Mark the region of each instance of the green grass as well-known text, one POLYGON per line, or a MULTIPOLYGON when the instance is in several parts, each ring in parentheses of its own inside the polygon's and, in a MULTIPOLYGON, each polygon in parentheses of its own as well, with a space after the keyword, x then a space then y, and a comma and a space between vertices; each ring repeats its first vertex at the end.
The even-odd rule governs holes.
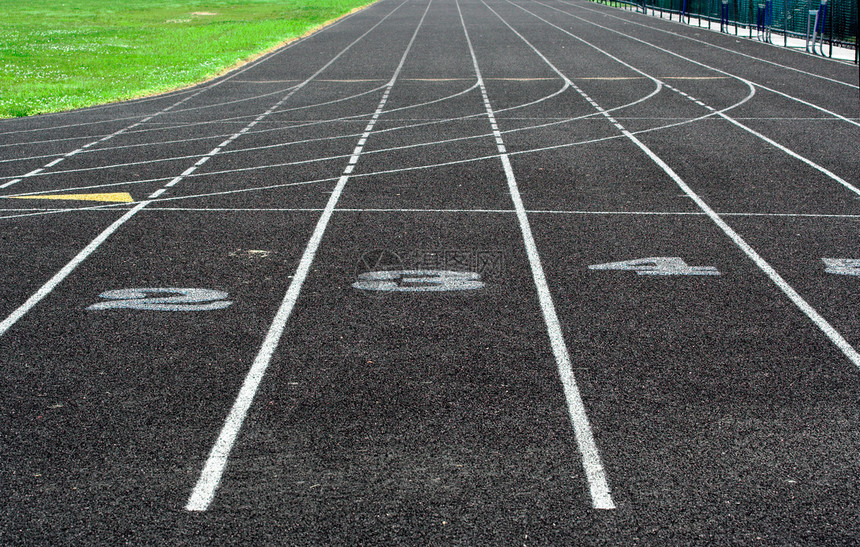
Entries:
POLYGON ((373 0, 0 0, 0 117, 13 117, 66 110, 155 94, 202 81, 289 39, 296 37, 373 0))

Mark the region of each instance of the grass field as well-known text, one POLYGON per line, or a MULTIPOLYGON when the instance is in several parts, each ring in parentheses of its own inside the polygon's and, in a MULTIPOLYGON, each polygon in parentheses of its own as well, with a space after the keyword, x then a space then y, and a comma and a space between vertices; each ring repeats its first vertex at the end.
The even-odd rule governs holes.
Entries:
POLYGON ((298 36, 373 0, 26 0, 2 0, 0 23, 0 117, 13 117, 65 110, 154 94, 199 82, 291 38, 298 36))

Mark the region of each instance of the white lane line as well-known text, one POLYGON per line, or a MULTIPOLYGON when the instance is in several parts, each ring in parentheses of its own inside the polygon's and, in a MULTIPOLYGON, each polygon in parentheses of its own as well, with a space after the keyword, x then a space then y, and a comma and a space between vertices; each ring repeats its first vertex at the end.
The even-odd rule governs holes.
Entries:
MULTIPOLYGON (((0 324, 0 337, 39 302, 46 296, 82 262, 121 226, 145 207, 152 201, 144 201, 134 207, 116 221, 98 236, 70 262, 0 324)), ((282 104, 308 83, 323 72, 357 43, 379 26, 396 11, 407 2, 404 1, 372 27, 341 51, 333 58, 301 84, 293 89, 265 113, 259 116, 247 127, 251 127, 282 104)), ((232 142, 245 132, 241 131, 227 139, 226 143, 232 142)), ((170 185, 174 185, 186 176, 181 175, 172 180, 170 185)))
MULTIPOLYGON (((204 83, 205 87, 176 104, 183 102, 203 92, 210 90, 231 80, 247 71, 276 57, 296 46, 338 26, 368 6, 364 6, 344 15, 335 21, 313 31, 309 34, 282 45, 224 76, 208 83, 204 83)), ((105 120, 32 129, 3 132, 0 135, 53 130, 65 128, 85 126, 129 120, 138 118, 138 116, 130 116, 105 120)), ((177 96, 188 93, 192 94, 193 90, 179 90, 179 91, 136 100, 119 103, 89 107, 84 110, 92 111, 118 107, 128 103, 137 104, 159 100, 172 96, 177 96)), ((206 108, 218 107, 238 101, 229 102, 177 110, 176 113, 206 108)), ((256 99, 291 90, 289 87, 284 89, 275 91, 243 100, 256 99)), ((65 140, 75 140, 83 137, 73 137, 69 138, 38 141, 42 143, 57 142, 65 140)), ((68 113, 57 113, 55 114, 47 114, 44 116, 61 116, 68 113)), ((18 143, 0 145, 1 146, 10 146, 20 144, 18 143)), ((21 143, 28 146, 33 143, 21 143)))
POLYGON ((103 137, 95 141, 90 142, 49 162, 41 168, 37 169, 4 184, 0 188, 6 188, 22 180, 36 175, 42 173, 45 169, 50 168, 75 155, 97 144, 107 141, 156 117, 167 112, 186 101, 203 92, 203 89, 197 93, 190 95, 152 115, 148 116, 137 122, 103 137))
MULTIPOLYGON (((627 216, 708 216, 702 211, 632 211, 610 210, 551 210, 529 209, 525 211, 529 215, 627 216)), ((426 213, 441 214, 516 214, 515 209, 461 209, 453 208, 447 209, 429 208, 425 209, 413 208, 335 208, 333 212, 356 213, 409 213, 422 214, 426 213)), ((324 208, 275 208, 253 207, 239 208, 197 207, 159 207, 150 205, 141 213, 154 212, 235 212, 320 213, 324 208)), ((722 217, 766 217, 779 218, 851 220, 860 219, 860 214, 800 213, 725 212, 716 212, 722 217)), ((24 208, 8 209, 0 208, 0 212, 31 212, 46 213, 69 212, 113 212, 117 205, 72 208, 24 208)), ((170 200, 156 200, 160 203, 170 200)))
POLYGON ((678 185, 711 219, 783 292, 843 353, 856 367, 860 368, 860 355, 829 322, 814 309, 798 292, 793 289, 767 261, 763 258, 686 184, 669 166, 634 135, 625 130, 624 134, 666 172, 678 185))
MULTIPOLYGON (((829 322, 814 309, 797 291, 793 289, 765 259, 759 255, 756 251, 692 190, 674 170, 633 134, 626 129, 622 129, 622 133, 660 167, 699 207, 772 281, 843 353, 856 367, 860 368, 860 355, 829 322)), ((552 69, 562 77, 567 77, 526 39, 517 33, 552 69)), ((612 123, 618 123, 608 111, 598 106, 600 113, 612 123)), ((573 88, 587 100, 588 95, 574 84, 573 88)), ((539 19, 555 27, 556 26, 535 15, 539 19)))
POLYGON ((764 141, 788 155, 804 163, 835 181, 840 184, 848 190, 860 196, 860 189, 836 174, 815 162, 799 154, 766 136, 741 123, 735 119, 721 112, 717 112, 717 115, 723 118, 731 123, 764 141))
MULTIPOLYGON (((605 30, 625 37, 629 39, 649 46, 653 48, 691 63, 757 87, 788 99, 805 105, 825 113, 838 119, 856 126, 860 127, 860 122, 853 120, 815 104, 779 91, 761 84, 753 82, 741 77, 689 58, 641 39, 629 35, 572 14, 550 5, 541 2, 537 0, 532 0, 532 2, 554 10, 558 12, 605 30)), ((520 6, 525 11, 529 12, 520 6)))
MULTIPOLYGON (((573 367, 563 335, 563 331, 555 308, 525 208, 519 192, 515 176, 499 130, 493 129, 512 201, 516 212, 532 274, 566 400, 568 405, 568 410, 589 487, 593 508, 609 510, 615 509, 605 472, 589 421, 573 371, 573 367)), ((478 63, 458 1, 456 3, 474 67, 479 82, 487 116, 491 124, 497 127, 495 116, 483 81, 478 63)))
MULTIPOLYGON (((128 133, 135 135, 150 132, 163 132, 172 130, 183 129, 207 125, 234 123, 238 124, 243 123, 249 118, 253 116, 252 114, 195 122, 157 122, 148 124, 151 126, 156 123, 169 124, 158 127, 152 127, 135 131, 128 133)), ((352 100, 377 91, 384 86, 380 86, 352 95, 324 102, 288 108, 274 113, 286 113, 311 109, 352 100)), ((209 106, 174 111, 174 113, 179 113, 198 108, 208 108, 209 106)), ((286 128, 274 128, 276 129, 261 130, 258 132, 282 130, 286 128)), ((292 86, 283 91, 290 91, 294 90, 296 86, 292 86)), ((163 144, 160 142, 153 142, 148 144, 156 145, 163 144)), ((226 103, 217 103, 212 106, 221 106, 226 103)), ((268 93, 263 96, 268 96, 276 93, 268 93)), ((357 115, 353 117, 361 117, 364 115, 357 115)), ((191 140, 202 140, 200 139, 188 139, 191 140)), ((204 137, 205 140, 210 137, 204 137)))
POLYGON ((756 131, 741 123, 736 119, 726 115, 725 110, 721 111, 717 111, 712 107, 700 101, 695 99, 671 86, 664 84, 667 88, 677 92, 690 99, 697 104, 706 108, 736 126, 750 133, 786 154, 806 164, 837 182, 850 191, 860 196, 860 189, 826 168, 807 158, 791 150, 770 138, 756 131))
MULTIPOLYGON (((336 181, 337 177, 238 189, 214 193, 193 194, 169 199, 190 199, 257 191, 336 181)), ((355 176, 368 177, 417 170, 422 170, 496 159, 499 155, 494 154, 460 160, 364 173, 355 176)), ((273 168, 340 159, 349 156, 345 154, 340 156, 336 156, 276 164, 199 173, 188 176, 197 177, 216 176, 226 174, 273 168)), ((567 143, 545 147, 508 152, 510 156, 536 153, 621 139, 624 135, 614 135, 605 137, 567 143)), ((157 178, 116 182, 112 183, 55 189, 50 192, 69 192, 140 184, 165 180, 167 178, 157 178)), ((477 138, 485 138, 493 133, 488 133, 469 137, 455 138, 442 141, 387 148, 366 152, 364 154, 376 154, 430 145, 436 145, 477 138)), ((524 131, 601 116, 599 112, 593 113, 546 124, 502 131, 503 135, 520 131, 524 131)), ((675 123, 636 131, 634 134, 648 133, 708 119, 713 113, 675 123)), ((11 197, 43 194, 48 191, 39 191, 14 194, 0 197, 11 197)), ((728 110, 734 108, 747 101, 753 95, 749 95, 741 101, 723 110, 728 110)), ((630 104, 635 104, 657 93, 661 87, 657 87, 651 94, 630 104)), ((393 129, 376 129, 376 134, 385 133, 393 129)), ((86 208, 62 209, 66 211, 84 210, 86 208)), ((17 216, 7 216, 0 219, 15 218, 17 216)), ((557 94, 568 88, 566 84, 557 94)), ((606 110, 610 112, 625 106, 606 110)), ((176 181, 165 186, 175 185, 176 181)), ((456 118, 452 121, 457 121, 463 118, 456 118)))
MULTIPOLYGON (((286 163, 216 171, 192 175, 196 177, 203 176, 214 176, 239 172, 288 166, 340 159, 348 156, 342 155, 286 163)), ((170 199, 190 199, 200 197, 209 197, 239 192, 258 191, 323 182, 329 182, 337 179, 319 179, 308 181, 271 185, 227 191, 222 193, 196 194, 170 199)), ((450 162, 403 168, 362 174, 358 176, 365 177, 412 170, 420 170, 453 165, 497 158, 493 155, 471 158, 450 162)), ((530 154, 570 147, 590 144, 624 138, 622 134, 612 136, 568 143, 546 147, 509 152, 510 155, 530 154)), ((423 146, 444 144, 476 138, 484 138, 490 134, 482 134, 469 137, 455 138, 440 141, 380 149, 365 153, 375 154, 423 146)), ((62 191, 68 192, 137 184, 161 181, 165 178, 148 179, 51 190, 55 192, 62 191)), ((503 131, 502 135, 522 131, 526 131, 601 116, 599 112, 595 112, 546 124, 542 124, 503 131)), ((707 119, 713 116, 714 109, 706 106, 713 113, 673 123, 637 131, 633 134, 640 134, 679 126, 707 119)), ((639 103, 659 93, 663 86, 675 89, 649 76, 644 75, 655 82, 655 89, 649 94, 625 105, 617 106, 606 111, 611 112, 639 103)), ((750 85, 750 94, 738 102, 721 110, 728 111, 747 102, 754 95, 754 88, 750 85)), ((551 95, 532 102, 525 105, 537 104, 546 99, 557 95, 570 87, 566 81, 564 86, 551 95)), ((430 125, 421 123, 411 126, 404 126, 377 130, 376 134, 412 127, 430 125)), ((478 114, 438 121, 459 121, 467 118, 471 119, 486 114, 478 114)), ((37 195, 46 191, 22 193, 1 197, 9 197, 31 195, 37 195)), ((290 144, 300 144, 318 139, 312 139, 308 141, 294 141, 290 144)), ((63 209, 63 211, 83 210, 83 208, 63 209)), ((175 179, 167 187, 174 185, 179 181, 175 179)), ((354 137, 361 134, 354 134, 340 137, 354 137)), ((17 216, 7 216, 0 219, 14 218, 17 216)), ((498 125, 493 125, 493 129, 498 129, 498 125)), ((477 83, 469 89, 478 87, 477 83)), ((600 50, 605 55, 612 56, 600 50)), ((221 144, 226 145, 228 140, 221 144)), ((438 123, 434 121, 429 124, 438 123)))
POLYGON ((62 156, 57 158, 40 168, 30 172, 4 184, 0 188, 6 188, 22 180, 42 173, 45 169, 50 168, 60 163, 69 157, 71 157, 99 143, 104 142, 117 136, 161 114, 165 113, 177 105, 192 98, 195 95, 190 95, 155 114, 151 115, 136 123, 123 128, 113 133, 95 141, 86 144, 62 156))
MULTIPOLYGON (((135 115, 96 121, 71 124, 50 126, 32 129, 16 130, 4 132, 0 132, 0 135, 5 135, 46 131, 53 131, 75 127, 91 126, 126 121, 140 119, 141 115, 135 115)), ((60 142, 74 140, 90 139, 100 137, 97 135, 86 135, 82 136, 60 138, 37 141, 28 141, 7 143, 0 145, 0 147, 17 146, 28 146, 34 144, 40 144, 60 142)), ((105 105, 81 109, 86 111, 115 106, 123 103, 117 103, 110 105, 105 105)), ((68 112, 62 112, 58 113, 51 113, 40 115, 45 117, 52 116, 63 116, 68 114, 68 112)), ((163 99, 171 95, 166 95, 143 100, 145 101, 151 101, 163 99)), ((97 140, 87 145, 81 147, 83 148, 96 144, 101 141, 97 140)), ((175 96, 193 92, 190 90, 179 92, 175 96)), ((53 154, 43 157, 53 157, 53 154)), ((108 135, 102 135, 103 138, 108 135)))
POLYGON ((94 239, 65 266, 58 272, 23 304, 16 309, 5 319, 0 324, 0 338, 4 335, 17 321, 27 313, 44 298, 85 260, 110 236, 138 212, 151 202, 143 201, 138 204, 113 223, 94 239))
MULTIPOLYGON (((101 171, 139 165, 147 165, 160 162, 167 162, 199 157, 199 153, 190 155, 175 156, 91 167, 54 171, 44 175, 57 175, 93 171, 101 171)), ((253 133, 257 134, 272 131, 285 131, 303 127, 315 126, 344 121, 365 116, 367 114, 360 114, 328 120, 316 120, 311 122, 274 129, 258 130, 253 133)), ((248 152, 316 141, 327 141, 339 138, 346 138, 352 135, 339 136, 311 139, 304 141, 291 142, 232 150, 223 153, 227 154, 239 154, 248 152)), ((402 107, 392 110, 392 112, 417 108, 444 101, 463 95, 476 88, 478 84, 474 85, 457 93, 426 102, 402 107)), ((124 147, 117 147, 95 150, 91 152, 101 152, 124 147)), ((361 94, 367 94, 384 88, 384 85, 361 94)), ((232 141, 228 138, 218 146, 226 146, 232 141)), ((245 128, 239 134, 247 133, 251 128, 245 128)), ((291 109, 287 109, 270 113, 286 112, 291 109)), ((147 143, 147 146, 156 145, 161 143, 147 143)), ((328 103, 338 102, 347 99, 339 99, 328 103)), ((0 189, 12 184, 7 183, 0 187, 0 189)), ((293 91, 297 91, 299 86, 294 86, 293 91)), ((200 140, 210 140, 209 136, 200 140)), ((386 131, 396 130, 401 128, 393 128, 386 131)), ((456 119, 442 121, 456 121, 456 119)), ((215 155, 211 151, 208 155, 215 155)))
MULTIPOLYGON (((365 113, 326 120, 312 120, 302 124, 258 130, 253 134, 288 131, 297 128, 330 123, 342 122, 365 117, 365 113)), ((139 147, 191 142, 198 140, 210 140, 224 137, 226 135, 214 135, 174 141, 155 141, 121 146, 100 148, 100 152, 139 147)), ((459 121, 483 116, 483 113, 472 115, 441 119, 420 123, 390 128, 378 131, 396 131, 435 124, 459 121)), ((233 150, 228 153, 240 153, 244 151, 257 150, 330 139, 335 138, 353 138, 355 134, 344 134, 339 136, 288 142, 271 145, 233 150)), ((477 83, 464 91, 426 103, 411 105, 397 109, 402 110, 420 107, 456 97, 476 88, 477 83)), ((529 103, 513 106, 496 112, 513 110, 527 107, 553 97, 557 95, 567 87, 563 88, 550 95, 529 103)), ((296 108, 300 109, 328 104, 358 97, 382 89, 384 85, 361 94, 334 101, 296 108)), ((0 163, 52 157, 55 155, 44 155, 0 160, 0 163)), ((630 104, 614 107, 613 110, 631 106, 648 98, 644 97, 630 104)), ((137 134, 149 131, 160 131, 166 128, 157 128, 131 132, 128 134, 137 134)), ((186 128, 190 126, 200 124, 185 124, 165 129, 186 128)), ((224 123, 224 119, 215 121, 199 122, 203 124, 224 123)), ((31 144, 45 143, 55 141, 35 141, 31 144)), ((238 120, 247 116, 225 119, 228 120, 238 120)), ((0 144, 0 147, 13 146, 8 144, 0 144)), ((287 109, 279 112, 286 112, 294 109, 287 109)), ((596 116, 595 113, 587 116, 596 116)))
MULTIPOLYGON (((821 165, 797 153, 734 119, 725 113, 729 108, 713 112, 720 117, 778 149, 788 155, 802 162, 835 181, 851 192, 860 195, 860 189, 821 165)), ((710 70, 727 75, 743 83, 753 90, 757 87, 770 91, 770 89, 750 81, 692 60, 639 39, 591 22, 538 1, 532 0, 532 2, 555 10, 598 27, 626 37, 710 70)), ((657 79, 632 66, 603 50, 521 6, 507 0, 508 2, 550 26, 591 47, 618 62, 649 78, 656 80, 657 79)), ((816 107, 834 116, 859 126, 859 124, 832 112, 816 107)), ((816 106, 801 100, 789 97, 809 106, 816 106)), ((695 101, 703 106, 708 107, 703 103, 695 101)))
MULTIPOLYGON (((345 168, 322 213, 301 258, 300 262, 261 348, 248 373, 239 392, 185 507, 189 511, 206 511, 213 500, 231 452, 246 416, 282 336, 310 269, 325 232, 345 186, 350 177, 345 168)), ((388 100, 391 90, 399 75, 432 3, 430 0, 418 24, 375 112, 361 137, 366 139, 372 131, 388 100)), ((349 165, 355 165, 360 154, 360 149, 350 159, 349 165)))
MULTIPOLYGON (((781 68, 800 73, 809 76, 856 89, 858 86, 816 74, 801 70, 796 68, 746 54, 739 51, 724 47, 702 40, 690 37, 684 34, 675 33, 667 30, 654 27, 629 19, 622 18, 607 12, 593 9, 586 8, 581 5, 576 5, 575 7, 596 13, 602 16, 608 16, 622 21, 626 24, 631 24, 644 27, 658 32, 670 34, 675 37, 679 37, 727 52, 781 68)), ((561 3, 573 6, 575 4, 561 0, 561 3)), ((798 51, 790 49, 779 48, 784 51, 798 51)))

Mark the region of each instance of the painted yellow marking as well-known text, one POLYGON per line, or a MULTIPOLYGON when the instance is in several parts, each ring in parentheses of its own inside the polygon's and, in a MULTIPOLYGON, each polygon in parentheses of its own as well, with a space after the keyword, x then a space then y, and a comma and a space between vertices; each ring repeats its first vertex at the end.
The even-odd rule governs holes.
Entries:
POLYGON ((125 202, 130 203, 134 201, 129 193, 103 193, 99 194, 77 194, 55 195, 38 195, 16 196, 7 196, 13 199, 36 199, 59 200, 73 200, 88 201, 111 202, 125 202))

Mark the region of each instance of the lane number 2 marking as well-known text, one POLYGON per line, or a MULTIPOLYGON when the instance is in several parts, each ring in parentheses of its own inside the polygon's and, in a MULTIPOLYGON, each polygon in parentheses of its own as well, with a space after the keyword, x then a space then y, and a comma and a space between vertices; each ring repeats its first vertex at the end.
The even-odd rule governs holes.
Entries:
POLYGON ((99 297, 107 300, 89 306, 87 310, 128 309, 154 311, 205 311, 222 309, 231 305, 233 301, 225 300, 229 294, 220 290, 192 288, 131 288, 127 289, 112 290, 101 293, 99 297))
POLYGON ((480 274, 476 272, 448 271, 443 270, 388 270, 382 271, 366 272, 359 274, 356 282, 351 286, 359 290, 412 292, 441 291, 473 290, 482 288, 486 285, 481 279, 480 274))
POLYGON ((639 275, 721 275, 715 267, 707 266, 689 266, 681 257, 649 257, 638 259, 593 265, 588 266, 593 270, 613 270, 634 271, 639 275))

